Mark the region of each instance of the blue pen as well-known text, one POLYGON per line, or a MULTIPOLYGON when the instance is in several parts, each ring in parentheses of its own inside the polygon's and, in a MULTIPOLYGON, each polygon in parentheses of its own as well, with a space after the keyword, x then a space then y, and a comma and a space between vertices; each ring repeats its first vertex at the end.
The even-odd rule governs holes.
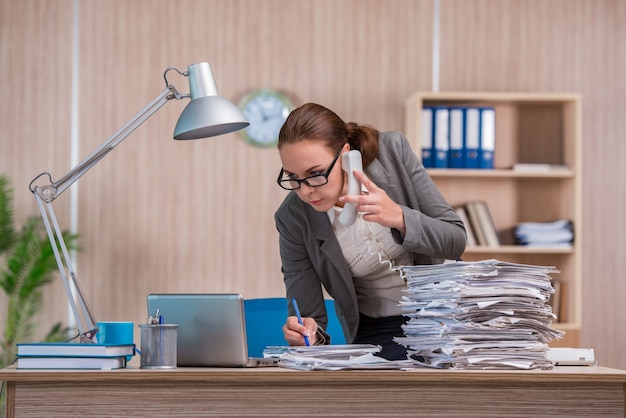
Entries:
MULTIPOLYGON (((301 316, 296 299, 294 298, 292 298, 292 302, 299 324, 303 325, 302 317, 301 316)), ((306 346, 310 346, 310 344, 308 336, 305 335, 304 338, 305 344, 306 346)))

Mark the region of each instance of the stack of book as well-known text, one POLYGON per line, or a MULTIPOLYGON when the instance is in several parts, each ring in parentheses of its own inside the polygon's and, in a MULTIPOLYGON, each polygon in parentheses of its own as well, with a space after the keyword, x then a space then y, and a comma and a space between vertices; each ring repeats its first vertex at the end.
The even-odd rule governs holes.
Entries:
POLYGON ((464 369, 548 369, 554 365, 547 357, 548 342, 562 337, 564 333, 551 327, 555 317, 547 302, 553 292, 550 274, 559 272, 552 267, 507 263, 495 259, 475 262, 457 262, 428 266, 402 266, 408 285, 407 295, 400 302, 406 316, 410 318, 403 328, 405 336, 395 338, 396 342, 405 346, 416 363, 430 367, 464 369))
POLYGON ((517 240, 520 245, 535 246, 560 247, 571 247, 574 237, 573 225, 571 221, 565 219, 562 219, 551 222, 526 222, 518 224, 515 228, 515 235, 517 240))
POLYGON ((463 222, 465 226, 468 246, 483 246, 496 247, 500 245, 500 240, 498 232, 496 228, 487 203, 481 200, 470 201, 461 206, 455 208, 456 213, 463 222))
POLYGON ((113 345, 105 344, 77 343, 23 343, 17 345, 17 369, 87 369, 106 370, 124 368, 128 360, 134 355, 135 349, 134 344, 113 345))

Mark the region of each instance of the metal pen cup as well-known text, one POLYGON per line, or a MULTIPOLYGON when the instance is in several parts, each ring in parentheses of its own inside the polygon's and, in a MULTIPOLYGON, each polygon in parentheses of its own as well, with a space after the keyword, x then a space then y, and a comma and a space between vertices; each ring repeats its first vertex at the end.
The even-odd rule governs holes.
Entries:
POLYGON ((177 336, 178 324, 139 324, 141 335, 141 359, 140 368, 155 369, 172 369, 177 367, 177 336))

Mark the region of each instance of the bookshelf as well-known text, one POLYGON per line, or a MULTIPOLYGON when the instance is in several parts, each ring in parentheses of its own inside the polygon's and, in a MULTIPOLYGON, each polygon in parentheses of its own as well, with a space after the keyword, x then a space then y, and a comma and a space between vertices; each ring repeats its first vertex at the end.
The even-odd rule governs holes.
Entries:
POLYGON ((562 340, 555 341, 550 345, 576 347, 580 346, 581 314, 582 251, 581 98, 580 94, 560 93, 416 92, 407 99, 405 105, 405 133, 416 153, 421 156, 421 109, 425 106, 492 106, 496 113, 496 140, 493 169, 427 169, 430 176, 453 207, 462 205, 471 200, 483 200, 487 202, 501 242, 497 247, 469 246, 463 255, 465 261, 475 261, 493 258, 511 262, 555 266, 561 273, 553 276, 561 282, 560 311, 559 321, 553 325, 567 333, 562 340), (571 220, 574 224, 575 240, 571 248, 530 247, 515 245, 513 229, 519 222, 547 222, 563 218, 571 220), (526 165, 524 170, 513 170, 514 164, 538 164, 536 171, 526 165), (556 170, 545 169, 546 165, 560 167, 556 170))

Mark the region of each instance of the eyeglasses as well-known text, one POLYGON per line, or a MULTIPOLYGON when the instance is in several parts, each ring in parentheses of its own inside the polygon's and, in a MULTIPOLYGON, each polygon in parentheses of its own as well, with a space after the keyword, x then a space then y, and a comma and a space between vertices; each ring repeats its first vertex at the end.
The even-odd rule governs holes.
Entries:
POLYGON ((328 183, 328 178, 337 160, 340 155, 342 150, 339 150, 329 167, 323 174, 318 174, 304 178, 305 179, 290 178, 288 177, 284 178, 284 169, 281 170, 277 179, 277 182, 280 187, 287 190, 295 190, 300 188, 302 183, 304 183, 310 187, 318 187, 324 185, 328 183))

